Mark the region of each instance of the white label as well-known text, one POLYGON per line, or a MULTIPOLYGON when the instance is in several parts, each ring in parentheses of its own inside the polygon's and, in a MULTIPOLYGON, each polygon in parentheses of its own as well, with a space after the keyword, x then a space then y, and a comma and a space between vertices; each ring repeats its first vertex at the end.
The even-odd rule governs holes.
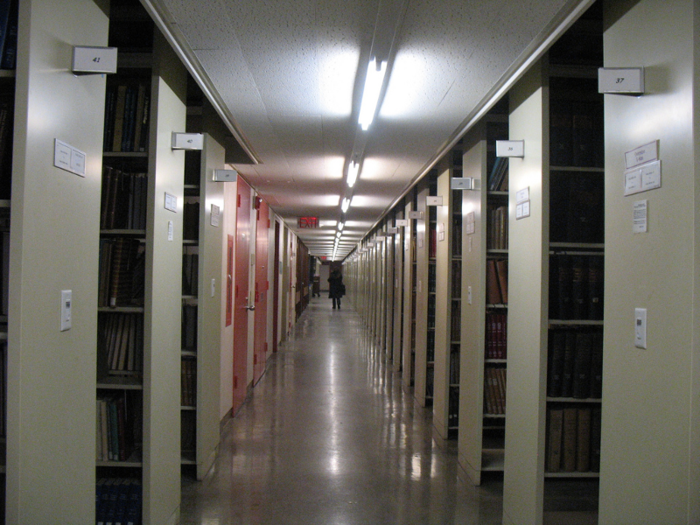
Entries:
POLYGON ((472 178, 462 178, 456 177, 451 179, 451 190, 471 190, 473 186, 472 178))
POLYGON ((172 212, 176 212, 177 210, 177 197, 166 192, 164 196, 164 208, 172 212))
POLYGON ((529 200, 517 205, 516 206, 516 221, 530 216, 530 202, 529 200))
POLYGON ((627 169, 635 167, 653 161, 658 160, 658 148, 659 140, 654 141, 638 147, 625 153, 625 163, 627 169))
POLYGON ((220 207, 216 205, 212 204, 211 207, 210 224, 214 227, 218 227, 220 223, 220 207))
POLYGON ((496 157, 516 157, 520 158, 524 157, 524 140, 506 140, 508 141, 501 140, 497 140, 496 143, 496 157))
POLYGON ((641 169, 637 169, 626 172, 624 176, 624 195, 626 196, 641 192, 641 169))
POLYGON ((598 93, 624 93, 639 94, 644 93, 644 68, 598 68, 598 93))
POLYGON ((642 200, 634 202, 633 209, 633 233, 646 233, 648 230, 648 200, 642 200))
POLYGON ((426 205, 429 206, 442 206, 443 204, 443 197, 441 196, 430 196, 426 197, 426 205))
POLYGON ((423 218, 423 212, 419 211, 413 211, 409 212, 409 219, 414 219, 419 220, 423 218))
POLYGON ((407 227, 408 225, 408 220, 406 219, 398 219, 395 221, 396 227, 407 227))
POLYGON ((446 235, 444 231, 442 231, 438 233, 438 241, 444 241, 446 237, 446 235))
POLYGON ((519 204, 529 200, 529 187, 520 190, 516 192, 516 203, 519 204))
POLYGON ((657 161, 641 167, 641 174, 642 192, 661 187, 661 161, 657 161))
POLYGON ((85 178, 86 172, 86 154, 82 151, 58 139, 55 139, 54 144, 54 166, 85 178))
POLYGON ((169 241, 173 241, 174 239, 174 224, 172 220, 170 220, 169 222, 168 220, 167 239, 169 241))
POLYGON ((74 46, 73 50, 72 73, 117 73, 117 48, 113 47, 102 47, 74 46))
POLYGON ((661 161, 655 161, 638 168, 625 172, 625 179, 624 196, 627 196, 659 188, 661 187, 661 161))

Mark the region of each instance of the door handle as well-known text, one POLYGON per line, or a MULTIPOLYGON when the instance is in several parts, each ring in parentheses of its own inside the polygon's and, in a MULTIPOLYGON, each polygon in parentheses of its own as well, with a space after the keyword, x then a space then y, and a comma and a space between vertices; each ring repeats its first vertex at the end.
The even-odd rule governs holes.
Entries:
POLYGON ((246 305, 244 308, 250 311, 254 311, 255 309, 255 305, 246 305))

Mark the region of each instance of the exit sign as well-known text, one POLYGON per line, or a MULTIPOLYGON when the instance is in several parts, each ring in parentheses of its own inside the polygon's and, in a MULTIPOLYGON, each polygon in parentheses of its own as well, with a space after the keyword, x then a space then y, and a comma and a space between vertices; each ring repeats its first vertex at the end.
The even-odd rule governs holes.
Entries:
POLYGON ((299 217, 299 228, 303 229, 314 228, 318 228, 318 217, 299 217))

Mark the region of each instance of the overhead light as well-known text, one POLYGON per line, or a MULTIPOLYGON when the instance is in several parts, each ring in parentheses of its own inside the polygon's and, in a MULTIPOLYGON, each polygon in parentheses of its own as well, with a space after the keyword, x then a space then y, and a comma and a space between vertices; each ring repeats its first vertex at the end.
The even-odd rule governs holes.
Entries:
POLYGON ((348 187, 352 188, 357 180, 359 173, 359 162, 351 161, 348 166, 348 170, 347 183, 348 187))
POLYGON ((344 222, 340 222, 339 224, 338 222, 338 230, 341 231, 343 230, 345 224, 344 222))
POLYGON ((342 232, 340 231, 339 231, 336 233, 336 237, 339 238, 342 236, 342 232))
POLYGON ((342 200, 341 211, 345 213, 349 209, 351 202, 351 198, 346 198, 342 200))
POLYGON ((363 91, 362 99, 359 117, 358 121, 363 130, 367 130, 371 124, 375 115, 378 102, 386 71, 387 62, 383 61, 378 64, 375 57, 369 63, 363 91))

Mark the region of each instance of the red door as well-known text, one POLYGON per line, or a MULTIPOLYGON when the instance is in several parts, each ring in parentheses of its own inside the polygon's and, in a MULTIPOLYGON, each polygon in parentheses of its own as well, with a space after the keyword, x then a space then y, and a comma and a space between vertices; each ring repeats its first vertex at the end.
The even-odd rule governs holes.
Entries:
POLYGON ((249 276, 251 217, 251 188, 239 177, 237 184, 237 204, 235 266, 233 312, 234 331, 233 352, 233 413, 235 414, 245 400, 247 389, 248 323, 249 299, 249 276))
POLYGON ((267 310, 269 290, 268 271, 268 252, 270 223, 269 218, 269 209, 266 202, 256 198, 257 217, 256 236, 255 298, 254 358, 254 384, 260 379, 265 371, 267 344, 267 310))

